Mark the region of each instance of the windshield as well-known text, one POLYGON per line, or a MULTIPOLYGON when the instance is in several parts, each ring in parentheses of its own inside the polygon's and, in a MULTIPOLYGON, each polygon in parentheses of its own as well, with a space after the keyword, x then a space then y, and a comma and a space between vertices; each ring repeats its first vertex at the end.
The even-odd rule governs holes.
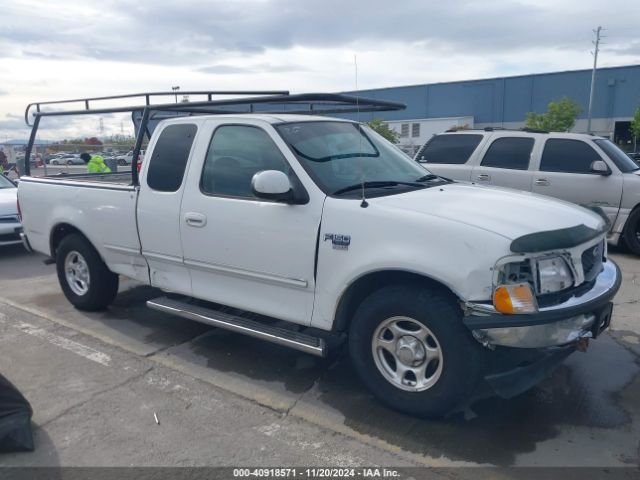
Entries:
POLYGON ((431 180, 432 175, 412 160, 400 150, 369 128, 352 122, 318 121, 281 124, 276 129, 320 188, 328 195, 358 196, 360 190, 355 187, 365 182, 365 188, 375 191, 367 192, 367 196, 381 196, 417 188, 426 188, 425 180, 431 180))
POLYGON ((595 139, 594 141, 609 157, 616 165, 622 173, 627 173, 640 169, 638 165, 616 145, 608 139, 595 139))
POLYGON ((16 188, 15 184, 13 183, 2 174, 0 174, 0 189, 11 188, 16 188))

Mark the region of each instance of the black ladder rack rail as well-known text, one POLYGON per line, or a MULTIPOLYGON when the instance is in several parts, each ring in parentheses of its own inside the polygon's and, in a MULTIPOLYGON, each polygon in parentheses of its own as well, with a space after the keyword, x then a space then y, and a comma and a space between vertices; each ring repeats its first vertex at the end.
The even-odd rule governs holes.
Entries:
POLYGON ((249 113, 274 114, 313 114, 317 115, 400 110, 405 109, 406 105, 402 103, 348 95, 328 93, 312 93, 291 95, 286 91, 184 91, 180 95, 206 95, 208 100, 178 103, 150 104, 151 97, 161 96, 174 96, 177 92, 155 92, 57 101, 37 102, 29 104, 25 111, 25 122, 32 128, 25 156, 25 174, 30 175, 30 158, 40 120, 44 117, 131 112, 133 124, 137 127, 136 138, 131 167, 133 185, 138 185, 138 174, 137 167, 139 154, 145 133, 149 134, 148 127, 149 121, 163 113, 175 116, 232 114, 249 113), (92 103, 123 98, 144 98, 144 105, 139 105, 96 108, 92 108, 92 103), (65 105, 83 102, 84 110, 43 110, 42 106, 65 105), (260 95, 228 99, 212 99, 213 95, 260 95), (36 111, 31 114, 34 118, 33 124, 29 124, 29 115, 34 106, 36 111))

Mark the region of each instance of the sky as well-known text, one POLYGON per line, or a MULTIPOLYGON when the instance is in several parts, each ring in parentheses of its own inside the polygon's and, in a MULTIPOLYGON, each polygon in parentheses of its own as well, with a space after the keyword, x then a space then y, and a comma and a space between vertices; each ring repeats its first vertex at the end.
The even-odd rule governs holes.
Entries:
MULTIPOLYGON (((361 0, 182 0, 126 1, 118 0, 82 1, 0 0, 0 141, 29 136, 23 117, 27 102, 151 91, 169 91, 173 85, 185 90, 285 89, 295 93, 354 90, 356 86, 354 55, 357 60, 357 87, 370 88, 591 68, 593 29, 600 24, 606 29, 599 59, 599 66, 640 64, 640 1, 547 0, 503 1, 361 0)), ((42 138, 55 138, 100 132, 97 118, 62 118, 50 122, 42 138)), ((131 124, 118 117, 103 119, 102 134, 128 132, 131 124)))

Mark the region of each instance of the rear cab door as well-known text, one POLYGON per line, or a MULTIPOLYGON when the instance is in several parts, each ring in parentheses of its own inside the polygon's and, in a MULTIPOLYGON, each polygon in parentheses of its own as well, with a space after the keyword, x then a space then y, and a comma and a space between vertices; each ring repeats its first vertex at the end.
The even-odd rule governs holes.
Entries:
POLYGON ((436 135, 431 138, 417 154, 415 160, 420 163, 432 173, 456 180, 465 181, 470 181, 474 162, 477 157, 476 152, 481 149, 485 141, 485 135, 480 132, 458 132, 436 135))
POLYGON ((137 219, 142 253, 149 265, 151 286, 187 295, 191 295, 191 282, 188 268, 183 264, 183 252, 180 234, 180 208, 185 187, 184 177, 190 162, 192 148, 199 130, 199 120, 187 118, 164 124, 159 124, 148 148, 150 154, 140 173, 140 191, 137 208, 137 219))
POLYGON ((568 136, 561 138, 545 138, 542 153, 534 175, 532 191, 536 193, 555 197, 584 206, 599 207, 603 209, 613 225, 618 214, 623 186, 623 175, 614 164, 597 145, 578 136, 572 137, 568 136), (598 160, 602 160, 609 166, 609 175, 591 172, 591 164, 598 160))
POLYGON ((479 160, 474 167, 472 172, 471 181, 481 185, 501 186, 524 191, 531 191, 533 178, 532 161, 540 147, 535 135, 525 135, 521 132, 504 132, 491 134, 478 153, 479 160))

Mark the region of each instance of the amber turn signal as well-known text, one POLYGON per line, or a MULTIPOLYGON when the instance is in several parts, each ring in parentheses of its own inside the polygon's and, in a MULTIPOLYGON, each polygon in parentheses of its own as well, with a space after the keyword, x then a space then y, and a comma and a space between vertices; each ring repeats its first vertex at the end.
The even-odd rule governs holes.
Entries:
POLYGON ((507 285, 500 285, 494 290, 493 301, 495 309, 501 313, 508 314, 533 313, 538 312, 537 302, 535 296, 532 291, 530 285, 524 283, 519 284, 507 285))

